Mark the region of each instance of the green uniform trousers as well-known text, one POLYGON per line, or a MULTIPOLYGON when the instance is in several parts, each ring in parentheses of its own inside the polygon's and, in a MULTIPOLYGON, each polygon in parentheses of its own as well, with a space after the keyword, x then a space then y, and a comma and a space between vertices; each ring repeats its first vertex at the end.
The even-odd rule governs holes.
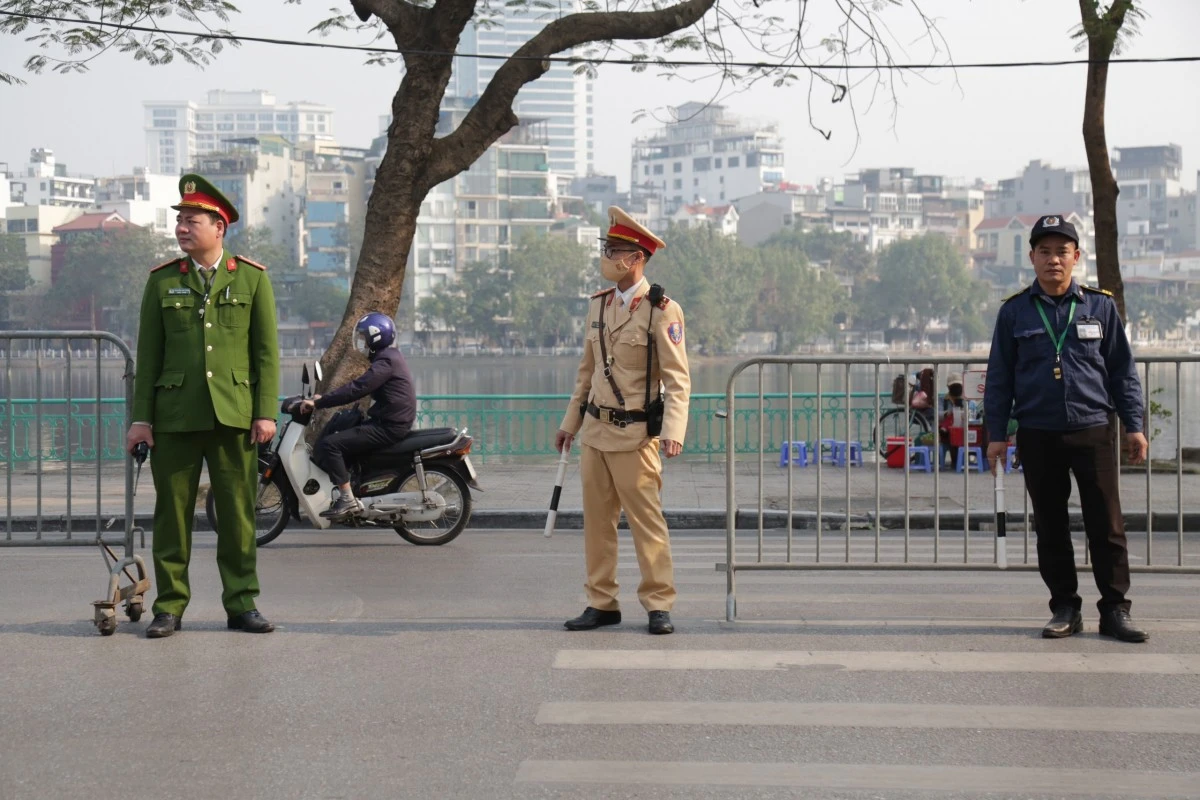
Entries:
POLYGON ((213 430, 179 433, 155 433, 155 445, 150 458, 156 494, 152 552, 158 591, 152 612, 182 616, 191 596, 188 571, 191 552, 193 520, 202 465, 207 464, 218 519, 217 562, 223 586, 222 603, 229 617, 253 610, 260 589, 256 572, 255 507, 257 488, 257 447, 249 440, 249 430, 217 425, 213 430))

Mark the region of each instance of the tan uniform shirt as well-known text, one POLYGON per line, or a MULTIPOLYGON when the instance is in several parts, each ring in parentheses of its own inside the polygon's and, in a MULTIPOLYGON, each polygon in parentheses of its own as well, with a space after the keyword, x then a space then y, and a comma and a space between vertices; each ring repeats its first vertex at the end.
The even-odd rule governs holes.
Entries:
POLYGON ((579 434, 582 444, 604 451, 625 451, 638 449, 649 441, 645 422, 630 423, 624 428, 580 412, 581 403, 590 402, 598 406, 616 409, 622 408, 605 374, 599 336, 604 335, 613 378, 625 401, 624 409, 630 411, 643 410, 646 396, 646 366, 649 353, 647 330, 653 324, 654 354, 650 383, 652 400, 657 394, 656 387, 662 383, 665 411, 661 438, 683 443, 686 432, 690 392, 690 380, 684 333, 684 315, 679 304, 666 298, 652 311, 648 298, 649 284, 644 278, 636 287, 629 305, 622 305, 614 288, 593 296, 588 307, 584 348, 574 390, 560 428, 573 435, 579 434), (603 319, 603 335, 599 326, 603 319))

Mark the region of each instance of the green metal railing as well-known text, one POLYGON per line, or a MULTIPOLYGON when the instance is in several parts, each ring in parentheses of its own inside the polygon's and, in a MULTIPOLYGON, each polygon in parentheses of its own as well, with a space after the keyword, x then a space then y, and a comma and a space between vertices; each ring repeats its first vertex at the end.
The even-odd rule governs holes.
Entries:
MULTIPOLYGON (((105 461, 124 458, 125 404, 121 398, 102 398, 98 415, 94 402, 68 402, 64 399, 46 399, 41 402, 41 432, 37 425, 37 400, 13 399, 0 403, 0 463, 36 461, 39 444, 43 461, 66 460, 69 446, 72 460, 95 460, 98 446, 105 461)), ((467 427, 475 440, 473 453, 482 458, 554 455, 554 439, 569 399, 568 395, 433 395, 420 398, 416 427, 467 427)), ((788 428, 788 394, 768 393, 763 395, 761 444, 757 394, 738 395, 734 416, 734 445, 736 453, 779 452, 785 440, 815 442, 817 435, 818 396, 812 393, 792 394, 792 430, 788 428)), ((863 442, 864 449, 873 447, 876 399, 872 392, 851 393, 849 408, 844 393, 823 396, 820 412, 823 438, 863 442)), ((725 454, 725 422, 714 415, 724 402, 724 394, 695 394, 691 398, 685 456, 711 459, 725 454)), ((890 398, 881 397, 880 408, 891 409, 890 398)))

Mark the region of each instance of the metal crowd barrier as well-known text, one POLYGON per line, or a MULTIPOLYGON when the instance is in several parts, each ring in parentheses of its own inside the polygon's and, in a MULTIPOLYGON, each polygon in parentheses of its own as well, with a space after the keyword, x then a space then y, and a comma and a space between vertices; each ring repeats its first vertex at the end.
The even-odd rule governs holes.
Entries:
MULTIPOLYGON (((725 441, 755 440, 757 460, 738 460, 738 447, 726 448, 727 620, 737 616, 737 577, 742 572, 812 570, 999 570, 990 471, 972 473, 969 458, 961 471, 943 477, 936 429, 948 373, 986 369, 986 360, 937 356, 901 361, 879 356, 813 356, 752 358, 736 365, 727 382, 725 406, 715 415, 724 420, 725 441), (897 372, 905 376, 906 385, 925 366, 933 367, 934 373, 932 472, 914 472, 909 451, 910 392, 894 415, 884 399, 897 372), (855 440, 852 409, 867 397, 870 420, 902 420, 897 433, 905 443, 901 470, 891 469, 885 482, 886 432, 879 421, 871 434, 855 440), (828 410, 830 399, 839 398, 847 414, 815 414, 816 430, 798 430, 794 380, 799 370, 817 390, 800 401, 804 405, 828 410), (737 490, 739 471, 758 469, 754 507, 739 507, 737 490), (797 509, 796 499, 799 478, 816 481, 813 509, 797 509), (764 391, 768 381, 785 386, 782 402, 788 412, 779 418, 766 413, 768 402, 780 403, 779 394, 764 391), (903 508, 884 508, 884 483, 892 487, 901 478, 903 508), (961 510, 944 510, 942 489, 962 490, 961 510), (827 491, 827 475, 842 479, 836 493, 827 491), (850 456, 850 443, 858 441, 862 462, 850 456), (834 466, 830 449, 840 445, 843 455, 834 466), (918 495, 931 491, 931 502, 913 504, 918 495), (746 382, 757 379, 757 393, 745 392, 746 382), (827 501, 845 501, 839 510, 828 511, 827 501), (977 498, 980 484, 986 487, 984 503, 977 498), (812 463, 798 464, 806 449, 812 463), (973 503, 971 485, 978 487, 973 503)), ((1188 378, 1200 385, 1200 355, 1138 357, 1145 399, 1146 434, 1154 450, 1155 424, 1163 415, 1151 374, 1152 365, 1173 365, 1174 415, 1174 510, 1155 510, 1151 458, 1144 465, 1146 494, 1144 513, 1123 503, 1134 571, 1200 574, 1200 501, 1192 511, 1184 508, 1182 391, 1185 365, 1191 365, 1188 378), (1173 524, 1173 536, 1155 538, 1155 531, 1173 524)), ((1019 481, 1023 510, 1006 512, 1009 569, 1037 570, 1030 509, 1021 474, 1015 471, 1005 476, 1011 498, 1019 481)), ((1072 519, 1073 537, 1087 569, 1089 558, 1080 520, 1072 519)), ((970 444, 968 423, 963 423, 964 444, 970 444)))
POLYGON ((105 428, 113 426, 102 393, 102 343, 124 359, 124 403, 120 431, 127 429, 133 388, 134 361, 127 344, 111 333, 96 331, 35 330, 31 331, 0 331, 0 344, 4 350, 4 424, 0 426, 5 477, 5 530, 0 545, 17 546, 56 545, 96 545, 121 517, 125 543, 130 546, 135 528, 133 501, 133 460, 123 456, 121 466, 111 463, 111 436, 105 436, 105 428), (20 361, 33 361, 35 398, 22 402, 32 405, 31 425, 25 424, 18 435, 12 394, 14 350, 17 342, 31 342, 31 356, 20 361), (65 397, 49 402, 43 396, 44 349, 63 346, 63 360, 55 360, 54 370, 65 370, 65 397), (30 497, 14 497, 14 472, 21 461, 34 469, 34 492, 32 513, 14 513, 14 501, 26 505, 30 497), (45 513, 46 488, 65 492, 65 512, 45 513), (123 509, 120 515, 112 513, 113 476, 123 469, 123 509), (94 346, 94 358, 77 357, 71 343, 84 342, 94 346), (80 395, 75 393, 75 377, 94 386, 94 394, 80 395), (76 513, 85 492, 94 498, 94 506, 82 513, 76 513), (107 515, 103 502, 107 493, 110 501, 107 515), (18 439, 22 440, 24 451, 18 448, 18 439))

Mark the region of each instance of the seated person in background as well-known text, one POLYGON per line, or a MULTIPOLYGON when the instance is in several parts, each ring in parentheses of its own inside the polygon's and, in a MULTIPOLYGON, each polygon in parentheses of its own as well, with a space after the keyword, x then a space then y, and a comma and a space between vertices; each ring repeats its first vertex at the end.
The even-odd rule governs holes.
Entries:
POLYGON ((362 317, 355 326, 355 344, 358 350, 368 356, 371 366, 358 378, 324 395, 317 394, 303 402, 302 410, 310 411, 314 408, 328 408, 353 403, 369 395, 374 399, 362 424, 320 438, 313 451, 313 461, 327 471, 340 492, 338 499, 322 516, 332 518, 350 516, 362 511, 362 504, 352 493, 346 458, 390 446, 406 436, 411 429, 416 415, 415 391, 411 374, 403 356, 393 345, 396 335, 395 325, 391 318, 379 312, 371 312, 362 317))
POLYGON ((947 379, 947 393, 943 396, 941 406, 941 417, 939 421, 939 440, 941 444, 941 457, 938 463, 944 467, 944 456, 948 452, 950 456, 949 467, 953 468, 957 461, 959 447, 950 443, 950 428, 962 428, 967 410, 963 394, 963 378, 961 373, 951 372, 947 379))

